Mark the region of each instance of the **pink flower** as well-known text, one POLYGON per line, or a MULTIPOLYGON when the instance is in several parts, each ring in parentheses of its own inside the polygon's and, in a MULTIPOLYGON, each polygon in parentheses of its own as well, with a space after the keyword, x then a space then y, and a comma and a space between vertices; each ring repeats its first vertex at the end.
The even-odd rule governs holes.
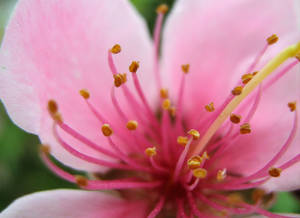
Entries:
POLYGON ((13 121, 22 128, 39 136, 43 144, 41 155, 48 167, 59 176, 78 185, 83 189, 96 191, 60 190, 43 192, 21 198, 2 212, 1 217, 187 217, 211 217, 223 215, 258 213, 270 217, 280 217, 262 209, 272 197, 271 191, 300 189, 300 158, 296 103, 299 99, 299 69, 298 63, 300 47, 299 19, 296 15, 296 1, 263 0, 257 1, 178 0, 167 21, 163 33, 160 63, 158 58, 160 31, 166 7, 159 7, 153 43, 141 18, 128 2, 123 0, 46 0, 20 0, 8 25, 1 49, 1 76, 0 95, 13 121), (84 175, 74 175, 58 167, 51 156, 72 168, 85 171, 84 175), (251 199, 246 191, 253 188, 251 199), (97 190, 112 190, 106 193, 97 190))

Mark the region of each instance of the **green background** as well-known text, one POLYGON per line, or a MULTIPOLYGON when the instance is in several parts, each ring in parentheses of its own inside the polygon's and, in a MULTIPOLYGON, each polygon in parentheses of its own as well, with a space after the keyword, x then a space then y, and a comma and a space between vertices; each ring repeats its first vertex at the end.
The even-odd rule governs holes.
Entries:
MULTIPOLYGON (((8 117, 2 104, 0 102, 0 211, 2 210, 15 199, 26 194, 38 191, 59 188, 76 188, 75 186, 53 175, 44 165, 39 158, 38 151, 38 146, 39 142, 37 137, 24 132, 13 124, 8 117)), ((153 28, 156 14, 155 9, 159 3, 166 3, 171 6, 173 1, 174 0, 131 0, 138 10, 145 18, 151 31, 153 28)), ((277 201, 270 210, 280 212, 300 213, 300 202, 297 193, 279 193, 277 197, 277 201)), ((2 37, 5 25, 16 0, 0 0, 0 40, 2 37)))

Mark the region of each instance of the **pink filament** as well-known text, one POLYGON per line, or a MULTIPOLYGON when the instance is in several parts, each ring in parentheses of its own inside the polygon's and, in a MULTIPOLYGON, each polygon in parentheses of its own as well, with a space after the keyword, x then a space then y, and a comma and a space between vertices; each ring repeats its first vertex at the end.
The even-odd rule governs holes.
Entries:
POLYGON ((159 201, 156 205, 155 207, 147 217, 148 218, 154 218, 159 214, 163 207, 165 203, 165 197, 163 196, 161 196, 159 201))

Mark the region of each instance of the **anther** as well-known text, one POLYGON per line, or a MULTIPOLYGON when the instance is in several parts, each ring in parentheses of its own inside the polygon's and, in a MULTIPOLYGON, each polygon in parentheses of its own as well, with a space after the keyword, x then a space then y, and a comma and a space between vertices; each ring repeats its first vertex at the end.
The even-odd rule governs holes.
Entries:
POLYGON ((157 154, 156 149, 156 147, 150 147, 146 149, 145 150, 145 154, 150 157, 151 157, 157 154))
POLYGON ((200 138, 200 134, 197 130, 193 129, 192 129, 188 131, 188 134, 192 136, 194 140, 196 140, 200 138))
POLYGON ((279 177, 282 171, 280 168, 271 167, 268 172, 271 177, 279 177))
POLYGON ((164 99, 162 103, 162 107, 164 110, 168 110, 170 108, 171 104, 171 103, 170 99, 164 99))
POLYGON ((223 181, 226 177, 226 169, 222 169, 224 170, 218 170, 217 175, 217 181, 223 181))
POLYGON ((203 179, 204 178, 207 176, 207 170, 203 168, 199 168, 195 169, 192 171, 194 176, 197 178, 203 179))
POLYGON ((187 164, 189 168, 190 169, 192 170, 196 169, 200 167, 203 160, 203 158, 198 155, 196 155, 192 157, 187 161, 187 164))
POLYGON ((85 99, 89 99, 90 95, 91 94, 87 91, 89 90, 83 89, 79 91, 80 95, 85 99))
POLYGON ((168 90, 163 88, 160 90, 160 96, 163 100, 164 99, 168 98, 168 90))
POLYGON ((202 159, 205 160, 209 160, 210 158, 206 151, 202 154, 202 159))
POLYGON ((170 115, 173 117, 177 116, 176 115, 176 108, 174 107, 170 107, 169 110, 170 115))
POLYGON ((169 8, 166 4, 162 4, 158 6, 156 10, 157 13, 160 14, 158 13, 165 14, 166 14, 169 8))
POLYGON ((188 64, 183 65, 181 67, 182 71, 186 74, 190 72, 189 71, 190 65, 188 64))
POLYGON ((254 75, 250 73, 242 75, 241 79, 242 79, 243 84, 247 84, 253 77, 254 75))
POLYGON ((122 74, 117 74, 113 75, 114 79, 114 85, 117 87, 119 87, 127 81, 127 77, 126 73, 122 74))
POLYGON ((48 145, 41 144, 40 149, 40 151, 46 154, 49 154, 51 149, 50 150, 50 146, 48 145))
POLYGON ((108 136, 107 137, 112 135, 113 133, 113 131, 109 124, 103 124, 101 129, 104 136, 108 136))
POLYGON ((266 193, 264 190, 260 189, 255 189, 252 193, 252 197, 251 195, 252 200, 255 204, 259 202, 264 197, 266 193))
POLYGON ((297 53, 295 56, 298 61, 300 62, 300 53, 297 53))
POLYGON ((256 71, 251 74, 254 76, 259 73, 258 72, 258 71, 256 71))
POLYGON ((277 35, 275 34, 271 35, 271 36, 267 38, 267 43, 270 45, 275 44, 278 40, 279 39, 277 35))
POLYGON ((119 44, 115 44, 110 50, 111 53, 116 54, 120 53, 121 51, 121 46, 119 44))
POLYGON ((234 88, 231 93, 236 96, 241 94, 243 89, 243 87, 242 86, 238 86, 234 88))
POLYGON ((48 110, 51 115, 53 115, 58 112, 58 106, 56 102, 57 101, 51 100, 49 100, 48 103, 48 110))
POLYGON ((237 193, 232 193, 228 195, 228 203, 232 205, 239 205, 240 203, 244 203, 242 195, 237 193))
POLYGON ((240 133, 243 134, 247 134, 251 133, 251 128, 249 124, 250 123, 245 123, 241 125, 240 128, 240 133))
POLYGON ((188 137, 180 136, 178 136, 177 139, 177 143, 184 146, 188 143, 188 137))
POLYGON ((231 122, 236 124, 240 123, 241 117, 240 115, 234 114, 232 113, 230 116, 230 120, 231 122))
POLYGON ((88 182, 87 178, 85 178, 85 177, 80 175, 76 175, 75 177, 75 181, 78 186, 82 187, 87 186, 88 182))
POLYGON ((135 61, 132 61, 132 62, 129 67, 129 71, 133 73, 136 73, 139 67, 139 62, 135 61))
POLYGON ((289 102, 288 104, 288 108, 289 107, 291 112, 295 111, 296 109, 296 102, 289 102))
POLYGON ((213 102, 210 103, 206 105, 205 106, 206 111, 211 112, 213 112, 215 110, 213 102))
POLYGON ((128 121, 126 126, 128 130, 136 130, 138 126, 138 122, 134 120, 129 120, 131 121, 128 121))

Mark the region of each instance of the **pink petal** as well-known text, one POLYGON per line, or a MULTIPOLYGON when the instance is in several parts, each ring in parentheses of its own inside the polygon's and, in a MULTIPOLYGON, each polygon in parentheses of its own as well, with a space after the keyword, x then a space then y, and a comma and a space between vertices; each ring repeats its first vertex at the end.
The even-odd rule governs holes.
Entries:
POLYGON ((128 218, 135 218, 145 217, 146 205, 142 202, 129 202, 110 195, 99 192, 91 192, 75 190, 56 190, 52 191, 47 191, 31 194, 20 198, 15 201, 3 211, 0 215, 1 218, 53 218, 64 218, 68 217, 77 218, 96 218, 103 217, 117 218, 121 217, 128 218))
MULTIPOLYGON (((127 1, 95 0, 51 0, 47 1, 29 0, 20 0, 17 5, 6 31, 1 50, 0 65, 4 67, 1 73, 0 95, 11 117, 16 124, 28 131, 39 135, 43 143, 49 143, 55 156, 64 163, 75 168, 95 170, 99 170, 99 167, 84 162, 72 157, 59 147, 52 133, 52 122, 46 109, 48 100, 53 98, 58 102, 60 111, 65 121, 82 134, 102 146, 108 147, 106 140, 101 133, 101 124, 96 120, 79 94, 79 90, 85 88, 91 92, 91 101, 102 114, 112 123, 119 123, 120 119, 112 106, 110 98, 110 91, 113 84, 113 78, 108 67, 107 52, 114 44, 119 43, 122 47, 122 52, 116 56, 116 64, 121 73, 126 72, 131 61, 136 60, 141 62, 140 75, 142 81, 149 81, 148 77, 151 73, 152 43, 145 24, 137 13, 127 1)), ((67 140, 79 150, 96 157, 103 157, 94 151, 87 148, 73 139, 67 140)), ((146 88, 151 94, 151 82, 144 83, 146 88)), ((128 105, 120 100, 124 110, 128 110, 128 105)))

